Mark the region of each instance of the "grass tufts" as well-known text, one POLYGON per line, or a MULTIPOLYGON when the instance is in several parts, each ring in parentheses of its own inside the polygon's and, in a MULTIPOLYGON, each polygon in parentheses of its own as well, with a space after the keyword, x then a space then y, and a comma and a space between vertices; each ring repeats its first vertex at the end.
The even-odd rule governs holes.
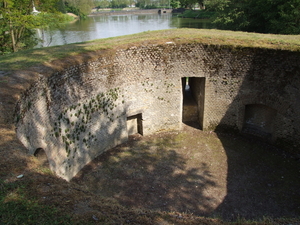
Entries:
POLYGON ((231 31, 200 29, 189 29, 183 28, 181 29, 175 29, 155 31, 149 31, 136 34, 110 38, 100 39, 86 42, 43 48, 26 50, 11 54, 0 56, 1 71, 21 70, 24 69, 42 64, 48 65, 51 61, 77 55, 106 50, 115 50, 128 47, 149 44, 164 44, 167 42, 173 42, 177 44, 190 43, 200 43, 212 45, 223 45, 237 47, 252 47, 259 48, 276 49, 294 51, 300 51, 300 35, 285 35, 265 34, 231 31))

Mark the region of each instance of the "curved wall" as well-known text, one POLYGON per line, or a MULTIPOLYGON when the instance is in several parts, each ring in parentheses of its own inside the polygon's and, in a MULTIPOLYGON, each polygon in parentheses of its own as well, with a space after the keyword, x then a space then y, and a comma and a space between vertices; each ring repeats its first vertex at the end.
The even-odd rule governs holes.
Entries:
POLYGON ((82 63, 66 64, 64 71, 58 71, 47 77, 41 75, 40 79, 24 93, 18 104, 16 111, 16 124, 18 137, 32 155, 39 148, 45 149, 51 169, 64 179, 69 180, 85 165, 101 153, 125 141, 135 128, 126 121, 128 117, 138 119, 144 135, 166 130, 182 128, 182 77, 189 77, 194 80, 192 85, 198 105, 199 122, 204 130, 227 128, 237 129, 260 136, 267 130, 269 139, 290 149, 297 149, 299 145, 300 125, 300 91, 299 66, 300 54, 296 52, 250 48, 235 48, 228 46, 217 46, 188 43, 179 45, 170 42, 160 45, 139 46, 103 52, 95 58, 82 63), (250 105, 262 105, 273 112, 271 120, 264 121, 268 114, 261 116, 261 112, 250 105), (251 112, 245 112, 249 107, 251 112))

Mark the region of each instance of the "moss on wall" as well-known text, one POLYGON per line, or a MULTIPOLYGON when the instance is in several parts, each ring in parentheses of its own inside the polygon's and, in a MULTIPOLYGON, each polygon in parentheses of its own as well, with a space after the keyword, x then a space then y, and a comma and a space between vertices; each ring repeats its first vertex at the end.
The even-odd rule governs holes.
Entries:
POLYGON ((68 62, 66 67, 47 76, 47 79, 41 79, 24 94, 16 111, 17 118, 16 123, 20 139, 28 148, 33 150, 42 146, 51 158, 50 162, 53 170, 66 179, 70 179, 87 163, 99 154, 108 149, 127 140, 128 134, 126 123, 126 117, 138 114, 142 115, 142 121, 145 135, 165 130, 180 129, 182 121, 182 103, 183 97, 181 79, 185 77, 200 77, 205 78, 205 95, 203 103, 203 130, 216 130, 225 129, 242 130, 244 123, 245 106, 249 104, 262 104, 274 109, 277 113, 274 123, 273 139, 283 140, 292 137, 294 143, 300 143, 300 110, 297 103, 300 93, 300 54, 295 52, 256 48, 213 45, 191 42, 178 45, 175 41, 170 43, 123 47, 117 50, 99 52, 97 56, 83 62, 73 64, 68 62), (30 139, 26 138, 30 132, 30 139))

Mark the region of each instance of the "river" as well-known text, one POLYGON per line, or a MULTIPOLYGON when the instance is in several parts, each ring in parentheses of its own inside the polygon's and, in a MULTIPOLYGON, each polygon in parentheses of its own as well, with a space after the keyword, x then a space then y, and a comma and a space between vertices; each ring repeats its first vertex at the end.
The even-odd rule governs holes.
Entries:
POLYGON ((174 17, 171 13, 160 14, 143 14, 135 15, 137 14, 98 16, 93 16, 83 20, 79 20, 69 23, 58 29, 48 29, 44 30, 40 29, 37 30, 37 36, 42 40, 37 47, 43 47, 61 45, 87 41, 104 38, 119 36, 147 31, 168 29, 185 28, 212 28, 212 26, 208 20, 204 20, 174 17))

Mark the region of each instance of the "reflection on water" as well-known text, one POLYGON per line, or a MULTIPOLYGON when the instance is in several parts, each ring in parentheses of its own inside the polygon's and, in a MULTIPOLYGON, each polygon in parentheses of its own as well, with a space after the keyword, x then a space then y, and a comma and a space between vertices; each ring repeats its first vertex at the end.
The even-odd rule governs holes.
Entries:
POLYGON ((87 18, 84 20, 78 20, 72 23, 66 24, 63 28, 51 30, 45 30, 37 29, 37 36, 44 41, 37 46, 41 47, 61 45, 92 40, 96 39, 112 37, 143 32, 145 31, 181 28, 212 28, 211 23, 207 20, 192 19, 172 17, 172 14, 155 14, 135 15, 130 15, 97 16, 87 18))

